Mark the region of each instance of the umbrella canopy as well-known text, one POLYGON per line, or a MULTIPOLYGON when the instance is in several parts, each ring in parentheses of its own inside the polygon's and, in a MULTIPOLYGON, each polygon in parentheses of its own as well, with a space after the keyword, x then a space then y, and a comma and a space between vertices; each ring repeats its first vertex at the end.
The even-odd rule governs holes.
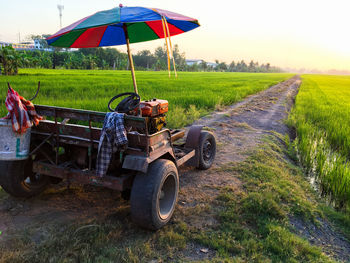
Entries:
MULTIPOLYGON (((168 69, 170 78, 170 63, 168 43, 167 38, 169 38, 170 46, 171 47, 170 37, 176 35, 189 31, 199 26, 198 20, 172 12, 160 9, 140 7, 125 7, 121 6, 108 10, 98 12, 90 16, 84 18, 62 29, 46 39, 49 45, 58 47, 75 48, 88 48, 110 46, 127 44, 127 48, 131 71, 135 93, 138 93, 134 68, 131 54, 129 44, 157 39, 161 38, 165 38, 168 52, 168 69)), ((173 56, 174 69, 175 71, 175 64, 173 56)))
POLYGON ((172 12, 156 8, 134 7, 124 7, 120 6, 109 10, 98 12, 90 16, 84 18, 62 29, 53 35, 47 38, 48 44, 52 46, 71 48, 85 48, 109 46, 128 44, 127 37, 130 43, 134 43, 152 40, 177 35, 199 27, 198 20, 172 12), (163 17, 168 25, 169 33, 165 34, 162 22, 163 17))

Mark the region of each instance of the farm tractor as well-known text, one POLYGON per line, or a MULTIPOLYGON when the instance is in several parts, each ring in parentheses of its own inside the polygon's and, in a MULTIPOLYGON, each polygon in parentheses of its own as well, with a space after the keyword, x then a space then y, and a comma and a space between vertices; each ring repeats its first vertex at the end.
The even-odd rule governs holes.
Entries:
POLYGON ((96 162, 101 131, 101 126, 107 113, 103 112, 39 105, 35 105, 35 109, 38 114, 45 117, 37 126, 30 127, 25 134, 19 135, 13 132, 10 120, 0 119, 0 184, 5 191, 15 197, 27 198, 40 194, 51 183, 58 183, 65 179, 69 184, 73 182, 104 187, 119 191, 125 199, 130 199, 132 221, 144 228, 155 230, 161 228, 171 219, 177 202, 179 190, 179 181, 178 168, 184 164, 204 170, 212 166, 216 152, 216 142, 212 133, 202 129, 202 126, 193 126, 187 131, 177 129, 173 130, 166 128, 166 114, 168 110, 168 104, 167 100, 154 99, 142 102, 138 93, 122 93, 112 98, 108 104, 109 110, 124 113, 124 126, 127 131, 128 146, 113 153, 107 174, 102 177, 96 175, 96 162), (116 107, 112 107, 117 101, 119 101, 116 107))

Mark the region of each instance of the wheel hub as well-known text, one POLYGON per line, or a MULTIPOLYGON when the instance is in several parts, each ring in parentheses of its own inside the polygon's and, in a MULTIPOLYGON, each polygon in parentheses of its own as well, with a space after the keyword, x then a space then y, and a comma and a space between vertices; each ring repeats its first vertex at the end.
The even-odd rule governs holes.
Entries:
POLYGON ((212 156, 212 146, 211 142, 207 140, 204 144, 203 149, 203 159, 206 161, 210 160, 212 156))
POLYGON ((164 181, 160 191, 158 195, 159 213, 160 218, 164 220, 168 218, 171 214, 174 208, 176 196, 176 182, 175 175, 171 173, 167 177, 164 181))

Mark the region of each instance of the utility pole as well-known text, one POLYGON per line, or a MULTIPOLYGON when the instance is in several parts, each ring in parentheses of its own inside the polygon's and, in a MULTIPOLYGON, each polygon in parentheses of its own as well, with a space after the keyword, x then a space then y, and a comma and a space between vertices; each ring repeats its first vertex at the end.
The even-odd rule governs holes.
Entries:
POLYGON ((60 25, 60 30, 62 27, 62 11, 64 8, 64 6, 59 4, 58 6, 57 4, 57 7, 59 11, 60 25))

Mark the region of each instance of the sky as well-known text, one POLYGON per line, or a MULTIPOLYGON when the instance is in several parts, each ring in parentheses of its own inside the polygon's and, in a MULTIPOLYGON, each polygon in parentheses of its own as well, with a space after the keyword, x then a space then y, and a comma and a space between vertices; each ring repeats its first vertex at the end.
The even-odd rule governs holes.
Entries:
MULTIPOLYGON (((218 0, 214 1, 200 0, 121 0, 117 1, 103 0, 0 0, 0 41, 9 41, 18 42, 19 34, 22 41, 30 34, 53 34, 59 30, 59 15, 57 4, 64 4, 62 23, 64 27, 76 21, 97 11, 113 8, 121 3, 125 6, 136 6, 155 7, 172 11, 198 19, 202 26, 187 33, 172 37, 172 43, 179 45, 181 51, 185 52, 187 59, 203 59, 209 62, 217 60, 229 63, 233 60, 238 61, 243 59, 248 62, 252 60, 282 67, 327 70, 331 69, 344 70, 350 70, 350 0, 218 0)), ((153 50, 164 43, 164 39, 130 45, 133 53, 143 49, 153 50)), ((117 46, 119 50, 126 51, 125 47, 117 46)))

